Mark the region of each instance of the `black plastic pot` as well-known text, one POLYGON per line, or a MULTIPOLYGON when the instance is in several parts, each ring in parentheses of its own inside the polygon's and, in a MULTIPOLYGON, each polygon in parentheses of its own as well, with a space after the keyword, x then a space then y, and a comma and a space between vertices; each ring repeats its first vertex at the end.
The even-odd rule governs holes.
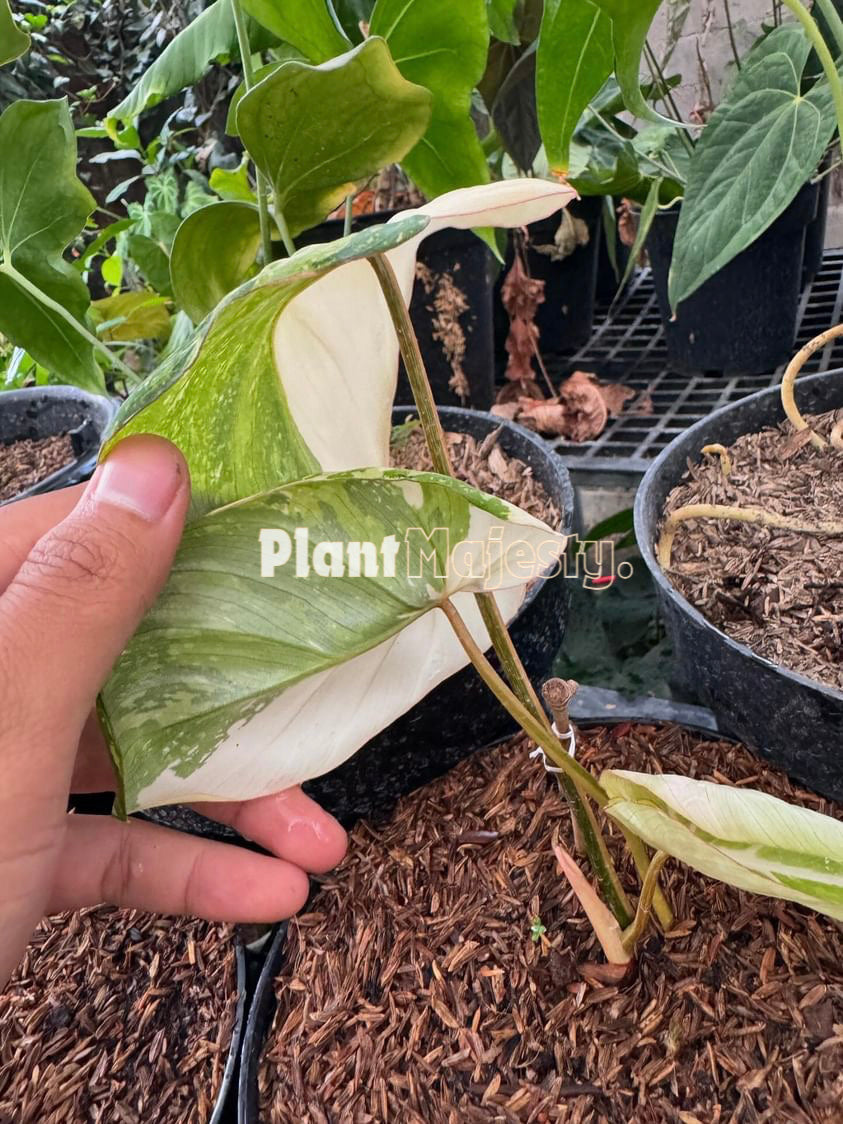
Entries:
POLYGON ((76 458, 73 462, 3 502, 7 503, 27 496, 60 489, 88 479, 94 470, 102 435, 116 412, 117 404, 109 398, 93 395, 77 388, 66 386, 47 386, 3 392, 0 396, 0 443, 7 444, 24 439, 38 439, 67 434, 71 437, 76 458))
POLYGON ((806 184, 783 214, 749 247, 708 280, 677 308, 676 318, 672 320, 668 297, 668 279, 680 206, 657 212, 646 243, 664 328, 669 361, 675 370, 691 373, 704 372, 757 374, 774 368, 791 358, 796 332, 806 228, 817 215, 818 184, 806 184))
POLYGON ((823 264, 831 180, 830 174, 826 173, 817 185, 818 191, 818 199, 816 216, 806 229, 802 279, 803 286, 811 283, 823 264))
MULTIPOLYGON (((674 684, 681 697, 702 703, 715 713, 720 729, 753 748, 805 785, 833 799, 843 800, 843 692, 772 663, 719 631, 675 589, 657 562, 654 547, 667 496, 685 474, 688 461, 699 462, 701 447, 714 442, 728 446, 740 436, 783 421, 779 390, 772 387, 719 410, 679 435, 652 464, 638 489, 635 506, 635 529, 640 551, 654 579, 659 605, 674 651, 674 684)), ((803 413, 819 413, 843 406, 843 374, 836 372, 799 379, 796 398, 803 413)))
MULTIPOLYGON (((526 256, 530 276, 545 281, 544 300, 537 310, 535 321, 540 333, 539 346, 543 354, 575 351, 589 340, 593 325, 599 253, 604 239, 602 220, 602 197, 588 197, 573 201, 567 209, 574 217, 586 223, 589 236, 587 244, 579 247, 561 261, 554 261, 548 253, 537 250, 536 246, 552 246, 562 218, 559 213, 528 226, 530 241, 526 256)), ((509 328, 509 320, 501 300, 500 288, 515 257, 511 238, 504 269, 498 284, 495 300, 495 330, 498 355, 502 355, 509 328)))
MULTIPOLYGON (((433 234, 420 244, 417 262, 423 269, 418 269, 410 309, 411 318, 437 403, 486 410, 492 406, 494 390, 493 286, 498 270, 488 246, 469 230, 446 229, 433 234), (467 307, 458 314, 458 326, 464 339, 465 350, 459 361, 468 384, 468 396, 465 400, 449 385, 455 370, 444 339, 437 338, 441 331, 434 305, 438 295, 447 302, 448 292, 458 291, 467 307)), ((297 244, 301 246, 338 239, 343 235, 343 221, 329 220, 297 236, 297 244)), ((402 363, 395 402, 411 405, 413 396, 402 363)), ((354 230, 387 221, 394 211, 360 217, 354 220, 354 230)))

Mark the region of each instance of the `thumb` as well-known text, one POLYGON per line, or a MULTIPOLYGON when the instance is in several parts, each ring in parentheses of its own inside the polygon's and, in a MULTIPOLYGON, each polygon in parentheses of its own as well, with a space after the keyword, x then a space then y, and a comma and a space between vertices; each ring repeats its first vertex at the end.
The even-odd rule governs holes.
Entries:
POLYGON ((0 598, 0 665, 14 681, 9 694, 24 726, 21 749, 34 735, 39 748, 70 741, 74 749, 96 695, 126 643, 163 586, 180 539, 189 498, 188 468, 174 445, 156 436, 139 436, 124 440, 98 468, 76 507, 37 542, 0 598))

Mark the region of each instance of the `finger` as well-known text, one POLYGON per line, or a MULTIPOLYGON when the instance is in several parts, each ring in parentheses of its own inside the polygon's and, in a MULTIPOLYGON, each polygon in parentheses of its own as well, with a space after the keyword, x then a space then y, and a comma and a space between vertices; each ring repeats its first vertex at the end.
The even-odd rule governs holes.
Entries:
POLYGON ((243 836, 282 858, 311 873, 324 873, 341 863, 347 849, 347 835, 337 820, 307 796, 298 786, 280 793, 246 802, 201 803, 193 806, 203 815, 232 827, 243 836))
MULTIPOLYGON (((41 748, 41 753, 54 757, 56 744, 76 744, 94 699, 119 654, 164 583, 181 535, 188 499, 187 469, 179 450, 159 437, 143 436, 124 440, 97 471, 79 502, 67 516, 38 540, 0 598, 0 630, 10 691, 28 734, 41 748), (44 707, 43 684, 50 684, 50 706, 44 707)), ((55 760, 42 762, 55 768, 55 760)))
POLYGON ((68 816, 66 840, 59 859, 48 912, 58 912, 106 902, 114 905, 174 915, 182 914, 213 920, 237 922, 274 922, 291 916, 305 904, 309 893, 308 875, 290 863, 233 846, 205 840, 139 821, 124 823, 108 816, 68 816))
POLYGON ((20 500, 0 507, 0 594, 4 590, 16 573, 37 541, 53 526, 68 516, 85 492, 85 484, 20 500))
POLYGON ((80 794, 116 791, 116 779, 113 764, 95 712, 90 712, 86 720, 79 741, 70 789, 72 794, 80 794))

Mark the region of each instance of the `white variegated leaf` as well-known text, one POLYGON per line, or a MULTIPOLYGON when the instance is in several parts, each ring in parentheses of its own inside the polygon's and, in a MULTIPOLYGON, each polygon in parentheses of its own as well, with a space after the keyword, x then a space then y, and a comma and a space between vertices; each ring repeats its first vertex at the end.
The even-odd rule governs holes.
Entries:
POLYGON ((603 774, 600 782, 611 798, 606 810, 619 823, 649 843, 711 877, 752 892, 799 903, 843 921, 843 822, 757 791, 671 775, 654 776, 612 769, 603 774))

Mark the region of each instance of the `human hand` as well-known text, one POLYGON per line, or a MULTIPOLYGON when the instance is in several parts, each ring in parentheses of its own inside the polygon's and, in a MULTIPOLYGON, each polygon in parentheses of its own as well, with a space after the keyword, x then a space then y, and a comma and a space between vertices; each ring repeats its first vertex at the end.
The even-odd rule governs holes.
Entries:
POLYGON ((0 509, 0 925, 0 986, 15 968, 36 925, 45 914, 103 902, 165 913, 183 913, 215 920, 269 922, 289 916, 303 906, 308 894, 308 873, 324 872, 340 862, 347 846, 343 828, 298 789, 247 802, 197 805, 204 814, 231 826, 272 853, 270 857, 137 821, 122 823, 109 816, 67 815, 69 793, 112 790, 115 774, 91 708, 116 659, 165 582, 180 538, 189 499, 188 470, 178 450, 160 437, 144 436, 125 439, 97 470, 90 484, 21 501, 0 509))

